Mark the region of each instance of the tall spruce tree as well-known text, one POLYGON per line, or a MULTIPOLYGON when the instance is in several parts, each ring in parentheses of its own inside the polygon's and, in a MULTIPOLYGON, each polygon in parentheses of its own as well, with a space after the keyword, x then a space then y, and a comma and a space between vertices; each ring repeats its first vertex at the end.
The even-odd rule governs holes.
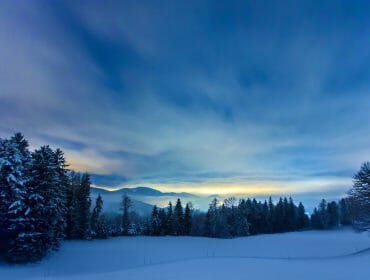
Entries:
POLYGON ((347 198, 342 198, 339 202, 339 208, 340 224, 343 225, 350 225, 352 224, 352 220, 350 206, 350 200, 347 198))
POLYGON ((173 209, 171 201, 170 201, 167 208, 166 219, 167 224, 166 225, 166 235, 174 235, 175 233, 174 224, 174 220, 173 209))
POLYGON ((90 222, 90 208, 91 204, 90 193, 91 182, 90 181, 90 175, 86 173, 81 176, 81 182, 80 187, 76 189, 77 214, 77 219, 78 223, 77 228, 77 235, 78 239, 88 239, 90 230, 89 228, 90 222))
POLYGON ((309 218, 305 212, 305 209, 302 203, 300 202, 298 206, 297 213, 297 222, 296 227, 299 231, 300 230, 307 228, 309 225, 309 218))
POLYGON ((184 216, 183 209, 180 198, 178 198, 175 206, 174 213, 174 231, 175 235, 183 235, 184 233, 184 216))
POLYGON ((191 231, 192 223, 192 216, 191 209, 189 205, 189 203, 187 203, 185 208, 184 219, 184 235, 190 235, 191 231))
POLYGON ((58 160, 57 156, 49 146, 43 146, 39 149, 35 150, 32 154, 32 158, 31 177, 29 186, 31 193, 29 200, 31 206, 31 214, 36 215, 35 219, 37 222, 34 227, 42 239, 42 243, 45 251, 51 248, 57 248, 61 239, 64 237, 65 214, 64 201, 65 198, 62 190, 60 178, 58 160))
POLYGON ((130 209, 132 205, 132 201, 130 197, 125 193, 122 197, 122 234, 124 235, 128 235, 130 232, 131 221, 130 220, 130 209))
POLYGON ((98 233, 98 229, 101 218, 101 215, 103 207, 103 201, 101 195, 99 194, 96 200, 95 205, 91 214, 91 220, 90 224, 91 230, 91 234, 92 238, 93 238, 97 237, 98 233))
POLYGON ((0 139, 0 231, 0 238, 2 241, 0 245, 1 252, 6 256, 8 260, 15 262, 20 262, 37 259, 36 253, 30 242, 34 236, 32 229, 32 222, 29 215, 30 209, 27 200, 29 194, 26 186, 29 180, 29 174, 28 170, 30 163, 30 154, 28 150, 28 144, 21 134, 17 133, 10 139, 0 139))
POLYGON ((150 228, 149 233, 150 231, 150 235, 152 235, 156 236, 160 235, 160 225, 159 216, 158 207, 155 205, 154 205, 151 216, 150 221, 150 225, 149 223, 150 228))
POLYGON ((337 203, 335 201, 331 201, 333 202, 328 203, 327 207, 328 223, 328 227, 337 227, 339 223, 339 211, 337 203))
POLYGON ((80 173, 77 173, 73 171, 69 173, 68 180, 68 184, 66 198, 67 216, 66 221, 67 219, 66 226, 66 239, 79 239, 79 203, 77 194, 79 189, 81 185, 81 177, 80 173))

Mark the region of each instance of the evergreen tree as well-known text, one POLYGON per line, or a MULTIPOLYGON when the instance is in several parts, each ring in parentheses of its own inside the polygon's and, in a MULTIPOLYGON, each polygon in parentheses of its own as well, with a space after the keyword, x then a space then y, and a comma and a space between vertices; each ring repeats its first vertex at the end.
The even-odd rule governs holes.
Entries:
POLYGON ((309 225, 309 219, 305 212, 305 209, 302 203, 300 202, 298 206, 297 213, 297 220, 296 227, 299 231, 300 230, 307 228, 309 225))
POLYGON ((216 235, 216 228, 215 228, 217 216, 217 208, 218 202, 217 198, 214 198, 210 204, 205 219, 204 231, 204 235, 210 237, 215 237, 216 235))
POLYGON ((350 208, 350 200, 347 198, 342 198, 339 202, 339 208, 340 224, 343 225, 350 225, 352 224, 352 220, 350 208))
POLYGON ((150 223, 150 231, 149 229, 150 234, 156 236, 160 235, 160 225, 159 216, 158 207, 155 205, 154 205, 151 216, 150 223))
POLYGON ((81 182, 80 187, 76 190, 77 212, 78 227, 77 228, 77 235, 78 239, 85 239, 89 238, 90 213, 90 207, 91 203, 90 194, 90 189, 91 183, 89 174, 86 173, 81 176, 81 182))
POLYGON ((274 232, 274 218, 275 214, 274 213, 275 207, 272 200, 271 196, 269 197, 268 206, 268 215, 269 231, 270 233, 274 232))
POLYGON ((67 191, 69 183, 67 173, 67 165, 66 160, 63 153, 60 149, 56 149, 52 158, 54 162, 55 166, 55 177, 53 193, 53 202, 55 206, 56 212, 55 214, 57 222, 54 226, 53 244, 53 248, 56 249, 59 247, 60 241, 64 239, 65 237, 67 222, 67 216, 68 212, 67 205, 67 191))
POLYGON ((164 235, 165 235, 167 231, 166 226, 167 228, 167 219, 165 209, 159 209, 158 213, 159 229, 159 235, 163 236, 164 235))
POLYGON ((104 215, 101 215, 98 220, 96 228, 96 237, 99 238, 103 239, 108 237, 108 229, 106 219, 104 215))
POLYGON ((249 223, 247 217, 247 212, 245 200, 240 200, 239 203, 237 210, 236 232, 236 236, 245 236, 249 235, 249 223))
POLYGON ((174 223, 174 218, 172 204, 170 201, 169 204, 167 208, 167 212, 166 219, 167 222, 166 227, 166 235, 173 235, 175 234, 174 223))
POLYGON ((65 221, 65 210, 64 206, 65 200, 64 193, 61 184, 61 174, 59 169, 64 167, 59 166, 57 154, 48 146, 43 146, 39 149, 35 150, 32 154, 32 158, 31 177, 29 187, 31 195, 29 197, 29 205, 31 205, 31 210, 30 212, 34 219, 35 223, 34 227, 38 235, 42 238, 43 250, 45 251, 51 248, 57 248, 61 239, 64 237, 65 221))
POLYGON ((130 207, 132 206, 132 202, 129 196, 125 193, 122 198, 122 231, 123 235, 128 235, 131 223, 130 218, 130 207))
POLYGON ((319 210, 315 207, 312 214, 311 215, 311 227, 314 229, 320 229, 321 227, 320 219, 318 211, 319 210))
POLYGON ((359 171, 354 177, 354 183, 352 188, 349 192, 349 197, 351 201, 351 210, 353 218, 353 224, 357 229, 364 230, 370 230, 370 162, 364 162, 359 171))
POLYGON ((69 175, 67 191, 66 198, 67 216, 66 221, 66 239, 79 239, 79 203, 77 195, 79 189, 81 185, 81 175, 72 171, 69 175))
POLYGON ((184 233, 184 217, 183 208, 181 202, 182 201, 178 198, 175 206, 174 213, 174 231, 175 235, 183 235, 184 233))
POLYGON ((30 155, 28 149, 28 144, 21 134, 17 133, 10 140, 6 139, 0 139, 0 231, 0 238, 2 241, 0 245, 0 249, 10 261, 18 262, 27 261, 38 257, 33 247, 30 242, 34 236, 32 229, 32 222, 29 216, 30 211, 27 202, 28 193, 26 188, 29 178, 28 169, 30 162, 30 155))
POLYGON ((189 205, 189 203, 187 203, 185 208, 184 219, 184 235, 190 235, 191 231, 192 222, 191 209, 189 205))
POLYGON ((327 203, 325 199, 322 199, 317 210, 317 208, 314 209, 314 211, 311 216, 311 224, 312 228, 317 229, 327 229, 329 226, 329 217, 327 207, 327 203))
POLYGON ((102 210, 103 206, 103 201, 101 195, 99 194, 96 200, 95 206, 92 212, 91 217, 90 227, 91 229, 91 235, 94 239, 97 235, 97 233, 99 224, 101 217, 102 210))
POLYGON ((333 202, 328 203, 327 207, 328 223, 328 227, 334 227, 338 226, 339 222, 339 212, 337 203, 335 201, 331 201, 333 202))

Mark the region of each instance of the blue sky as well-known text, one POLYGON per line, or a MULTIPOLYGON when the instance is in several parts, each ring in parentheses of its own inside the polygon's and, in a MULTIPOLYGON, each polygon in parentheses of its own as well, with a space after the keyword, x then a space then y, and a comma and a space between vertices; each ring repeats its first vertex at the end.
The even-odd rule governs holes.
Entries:
POLYGON ((45 144, 63 148, 72 168, 92 173, 96 185, 104 187, 147 185, 166 190, 179 190, 203 193, 244 194, 305 194, 342 195, 350 186, 352 176, 362 162, 370 159, 370 22, 368 1, 197 1, 126 1, 0 1, 0 135, 5 138, 15 131, 23 132, 33 147, 45 144))

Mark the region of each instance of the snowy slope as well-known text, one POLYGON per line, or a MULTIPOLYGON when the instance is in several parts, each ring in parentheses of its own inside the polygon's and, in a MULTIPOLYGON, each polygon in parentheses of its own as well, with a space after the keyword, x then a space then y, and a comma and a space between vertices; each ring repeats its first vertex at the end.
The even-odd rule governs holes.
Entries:
POLYGON ((41 263, 24 266, 12 266, 1 264, 0 271, 1 279, 107 279, 247 279, 251 277, 257 279, 322 279, 352 279, 370 279, 370 237, 366 234, 358 234, 348 230, 319 232, 313 231, 308 232, 266 235, 233 239, 218 239, 183 237, 126 237, 97 241, 87 241, 65 242, 59 252, 51 256, 41 263))

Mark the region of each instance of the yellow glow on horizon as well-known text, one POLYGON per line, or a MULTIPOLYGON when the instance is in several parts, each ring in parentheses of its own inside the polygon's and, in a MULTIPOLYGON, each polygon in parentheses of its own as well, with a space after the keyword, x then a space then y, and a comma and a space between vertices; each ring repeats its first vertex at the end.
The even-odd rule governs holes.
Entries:
POLYGON ((179 192, 186 192, 201 195, 210 195, 214 194, 225 195, 260 195, 275 194, 284 193, 291 190, 289 188, 285 187, 269 185, 262 185, 242 184, 238 185, 234 184, 228 184, 202 184, 191 186, 176 186, 175 188, 172 186, 159 186, 155 189, 166 192, 174 191, 179 192))
POLYGON ((110 191, 114 191, 123 188, 132 188, 140 186, 145 186, 164 192, 185 192, 203 196, 211 195, 232 196, 256 196, 279 195, 287 195, 315 191, 323 191, 331 189, 334 186, 346 185, 348 180, 344 180, 339 178, 329 178, 325 179, 312 179, 290 182, 275 182, 271 181, 261 182, 214 182, 192 183, 157 184, 153 184, 149 182, 139 182, 141 183, 123 185, 118 187, 100 186, 95 186, 110 191))

